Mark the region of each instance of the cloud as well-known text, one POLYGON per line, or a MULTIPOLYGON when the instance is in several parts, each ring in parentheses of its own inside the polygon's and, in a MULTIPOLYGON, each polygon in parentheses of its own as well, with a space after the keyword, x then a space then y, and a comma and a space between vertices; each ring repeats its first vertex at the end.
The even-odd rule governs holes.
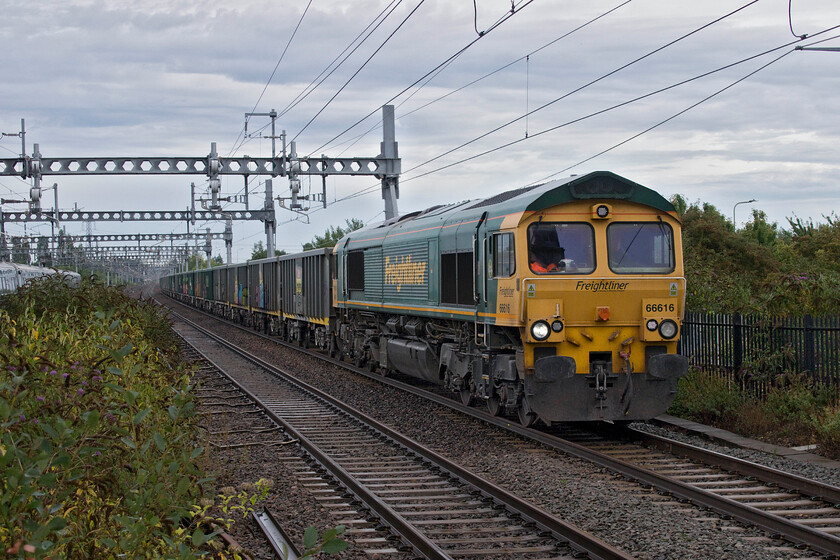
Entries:
MULTIPOLYGON (((266 88, 256 111, 282 110, 388 6, 389 2, 314 0, 269 86, 265 86, 307 3, 240 0, 222 5, 207 1, 44 1, 35 4, 9 0, 0 27, 8 79, 0 81, 0 131, 16 132, 25 117, 29 150, 35 141, 48 156, 205 155, 214 141, 225 156, 240 138, 246 114, 266 88)), ((418 3, 405 0, 340 69, 278 121, 278 128, 297 138, 298 153, 373 156, 380 152, 379 106, 397 95, 397 138, 404 171, 436 157, 616 69, 747 3, 728 0, 694 3, 635 0, 589 26, 441 101, 436 99, 522 57, 619 4, 618 0, 571 4, 547 0, 533 3, 479 40, 421 88, 404 89, 471 42, 510 11, 510 0, 486 0, 477 5, 427 0, 398 31, 394 30, 418 3), (334 137, 370 113, 371 117, 334 141, 334 137), (387 38, 387 44, 359 71, 362 65, 387 38)), ((838 145, 840 119, 832 104, 838 88, 837 53, 795 52, 754 76, 658 128, 565 173, 609 169, 669 194, 677 192, 727 208, 747 195, 779 223, 790 213, 817 218, 837 204, 838 171, 832 147, 838 145)), ((786 1, 756 4, 534 114, 402 177, 400 210, 407 211, 454 200, 481 197, 547 177, 626 140, 721 89, 770 60, 769 56, 545 134, 539 132, 794 40, 789 29, 808 34, 840 22, 840 7, 827 0, 799 0, 792 5, 793 22, 788 22, 786 1), (511 146, 411 181, 413 176, 513 142, 511 146)), ((59 177, 62 208, 77 204, 88 209, 186 208, 191 181, 206 190, 206 177, 59 177)), ((309 221, 279 208, 278 245, 290 250, 350 216, 373 220, 381 218, 382 203, 376 179, 329 178, 330 201, 373 187, 370 193, 310 214, 309 221)), ((267 118, 253 117, 248 128, 254 134, 235 153, 268 156, 267 118)), ((264 234, 261 223, 235 223, 236 250, 244 257, 264 234)), ((183 230, 183 224, 102 224, 94 226, 109 231, 183 230)), ((22 181, 3 178, 0 191, 25 195, 29 187, 22 181)), ((0 139, 0 157, 12 157, 20 151, 18 138, 0 139)), ((222 180, 225 195, 242 194, 243 180, 235 177, 222 180)), ((251 183, 251 205, 262 203, 262 180, 251 183)), ((286 195, 285 181, 274 180, 275 195, 286 195)), ((320 179, 312 178, 312 189, 320 192, 320 179)))

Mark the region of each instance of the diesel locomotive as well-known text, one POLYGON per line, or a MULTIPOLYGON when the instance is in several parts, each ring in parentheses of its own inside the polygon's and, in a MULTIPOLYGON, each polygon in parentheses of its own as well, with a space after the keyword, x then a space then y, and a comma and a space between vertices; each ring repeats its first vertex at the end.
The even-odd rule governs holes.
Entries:
POLYGON ((654 191, 610 172, 596 172, 505 192, 488 198, 432 207, 347 234, 335 247, 169 276, 161 280, 163 292, 219 315, 305 345, 313 345, 385 374, 396 371, 441 385, 456 393, 465 405, 482 400, 490 413, 515 415, 521 423, 600 420, 625 421, 649 419, 664 412, 675 398, 678 379, 687 372, 687 359, 677 353, 685 299, 680 223, 673 205, 654 191))

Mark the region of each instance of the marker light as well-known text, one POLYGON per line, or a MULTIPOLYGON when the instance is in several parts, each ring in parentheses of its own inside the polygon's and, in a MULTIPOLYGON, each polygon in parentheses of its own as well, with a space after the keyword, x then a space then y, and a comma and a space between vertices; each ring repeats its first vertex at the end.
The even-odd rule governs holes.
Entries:
POLYGON ((679 329, 675 321, 669 319, 665 319, 660 323, 659 328, 659 332, 662 338, 669 340, 673 338, 677 335, 679 329))
POLYGON ((535 340, 540 341, 547 339, 549 336, 551 331, 549 325, 546 321, 541 321, 536 322, 532 324, 531 329, 531 335, 535 340))
POLYGON ((656 330, 658 326, 658 322, 654 319, 649 319, 646 324, 646 328, 651 332, 656 330))
POLYGON ((603 321, 608 321, 610 318, 610 308, 605 306, 596 308, 596 320, 603 321))
POLYGON ((563 323, 560 320, 556 320, 552 322, 551 327, 552 331, 558 333, 562 331, 564 327, 563 323))

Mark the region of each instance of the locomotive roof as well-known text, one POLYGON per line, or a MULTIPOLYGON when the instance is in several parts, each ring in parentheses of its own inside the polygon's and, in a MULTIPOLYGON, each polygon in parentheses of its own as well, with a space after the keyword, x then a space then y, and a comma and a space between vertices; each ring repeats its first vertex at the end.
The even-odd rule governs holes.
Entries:
POLYGON ((431 207, 425 210, 411 213, 380 223, 375 227, 387 227, 411 220, 460 212, 479 215, 485 211, 507 213, 518 212, 535 212, 551 206, 582 199, 620 199, 640 203, 667 212, 675 212, 673 205, 655 191, 608 171, 597 171, 579 176, 574 176, 537 185, 529 186, 503 192, 487 198, 431 207))

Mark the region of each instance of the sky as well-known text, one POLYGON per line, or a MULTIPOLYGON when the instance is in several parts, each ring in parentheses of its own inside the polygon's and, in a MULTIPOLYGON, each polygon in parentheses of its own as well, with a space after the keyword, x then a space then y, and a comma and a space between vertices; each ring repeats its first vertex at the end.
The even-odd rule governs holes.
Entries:
MULTIPOLYGON (((730 219, 737 202, 736 221, 742 227, 756 209, 783 227, 790 216, 821 222, 840 208, 840 110, 840 53, 807 50, 816 47, 840 47, 840 4, 834 0, 589 0, 447 0, 233 0, 223 4, 201 0, 0 0, 0 59, 4 72, 0 87, 0 159, 19 156, 21 119, 25 119, 27 154, 37 142, 44 157, 207 156, 214 141, 221 156, 271 156, 266 117, 251 117, 244 137, 245 113, 278 110, 277 130, 296 142, 298 155, 373 157, 380 153, 382 104, 394 104, 401 166, 399 212, 406 213, 439 204, 484 197, 529 184, 597 170, 609 170, 663 193, 714 205, 730 219)), ((48 176, 43 187, 58 183, 60 210, 184 210, 190 205, 190 182, 207 198, 206 176, 113 177, 48 176)), ((371 224, 384 219, 384 206, 376 178, 330 177, 327 181, 327 209, 315 200, 307 213, 294 213, 277 205, 277 248, 291 252, 351 217, 371 224)), ((261 222, 234 222, 233 260, 243 262, 266 236, 261 222)), ((92 234, 186 232, 184 223, 92 223, 92 234)), ((1 198, 27 198, 31 183, 20 178, 0 177, 1 198)), ((221 196, 242 195, 242 177, 224 177, 221 196)), ((250 208, 263 206, 263 178, 249 183, 250 208)), ((321 178, 302 177, 303 192, 321 192, 321 178)), ((288 182, 282 176, 273 180, 274 196, 288 197, 288 182)), ((29 223, 26 234, 49 234, 50 225, 29 223)), ((68 234, 85 234, 85 224, 67 222, 68 234)), ((222 232, 224 223, 197 223, 198 229, 222 232)), ((7 234, 24 234, 23 224, 6 224, 7 234)), ((51 211, 54 193, 45 191, 42 206, 51 211)), ((225 256, 223 242, 215 241, 212 254, 225 256)), ((24 210, 26 205, 5 204, 3 211, 24 210)))

